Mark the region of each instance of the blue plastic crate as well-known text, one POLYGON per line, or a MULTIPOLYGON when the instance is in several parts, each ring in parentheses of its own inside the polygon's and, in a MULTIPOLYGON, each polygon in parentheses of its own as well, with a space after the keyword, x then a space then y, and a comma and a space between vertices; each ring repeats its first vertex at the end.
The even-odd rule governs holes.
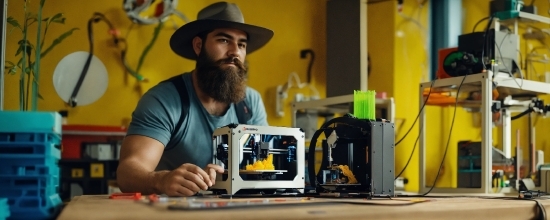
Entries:
POLYGON ((61 199, 58 194, 52 194, 47 196, 37 197, 21 197, 17 199, 12 199, 8 198, 8 204, 10 205, 10 209, 11 215, 9 219, 50 219, 56 215, 60 211, 62 203, 61 199))
MULTIPOLYGON (((59 175, 46 175, 24 176, 15 176, 5 175, 0 177, 0 192, 6 192, 3 190, 16 190, 20 189, 31 190, 39 190, 44 189, 48 187, 57 187, 59 184, 59 175)), ((0 197, 4 197, 1 193, 0 197)))
POLYGON ((50 143, 59 145, 61 142, 61 135, 51 132, 46 133, 42 132, 43 133, 37 132, 0 132, 0 144, 18 143, 21 144, 36 144, 50 143))
POLYGON ((46 187, 39 190, 35 189, 34 190, 28 189, 14 189, 10 190, 4 189, 0 189, 0 196, 7 198, 11 201, 11 204, 15 204, 17 200, 18 201, 22 199, 29 198, 37 198, 44 197, 50 195, 59 193, 59 188, 56 186, 49 186, 51 187, 46 187))
POLYGON ((59 176, 55 175, 43 175, 39 176, 6 176, 0 177, 0 197, 5 197, 11 199, 15 199, 20 197, 31 196, 41 196, 54 194, 59 192, 59 188, 60 180, 59 176))
POLYGON ((10 212, 8 203, 8 199, 6 198, 0 198, 0 219, 5 219, 9 217, 10 216, 10 212))
POLYGON ((4 155, 0 155, 0 161, 3 161, 0 164, 0 176, 7 175, 29 175, 45 173, 47 171, 51 174, 56 174, 53 172, 58 171, 59 166, 58 163, 59 159, 49 156, 40 156, 16 157, 8 157, 4 155), (44 167, 48 167, 45 171, 44 167))
POLYGON ((42 112, 20 111, 0 111, 0 132, 15 133, 20 132, 53 133, 61 135, 62 127, 62 119, 60 114, 56 112, 42 112))
POLYGON ((11 188, 4 188, 0 189, 0 197, 3 197, 16 201, 21 198, 26 197, 43 197, 45 196, 54 194, 59 193, 59 185, 50 184, 49 186, 35 187, 29 187, 31 186, 23 187, 23 186, 11 188))
POLYGON ((23 176, 46 175, 56 175, 54 176, 60 175, 60 168, 55 164, 56 160, 52 160, 52 163, 48 165, 48 163, 35 165, 27 163, 28 160, 14 159, 3 159, 3 163, 0 167, 0 177, 7 176, 23 176))
POLYGON ((11 215, 10 219, 46 219, 51 217, 53 213, 55 213, 61 201, 58 195, 59 189, 59 176, 55 175, 16 176, 3 175, 5 176, 0 177, 0 196, 8 199, 11 215))
POLYGON ((0 143, 0 158, 4 159, 11 159, 9 158, 18 159, 24 159, 28 158, 32 159, 37 158, 50 158, 61 159, 61 150, 56 147, 59 145, 47 144, 22 144, 14 143, 6 144, 0 143))

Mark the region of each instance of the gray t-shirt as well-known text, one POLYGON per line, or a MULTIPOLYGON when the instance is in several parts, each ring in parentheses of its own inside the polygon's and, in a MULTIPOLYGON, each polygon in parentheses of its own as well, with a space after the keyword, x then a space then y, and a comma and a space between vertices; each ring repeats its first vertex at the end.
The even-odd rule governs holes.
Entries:
MULTIPOLYGON (((132 120, 128 129, 127 135, 143 135, 157 140, 169 148, 164 151, 156 170, 172 170, 185 163, 191 163, 203 168, 212 161, 213 154, 212 137, 213 132, 216 128, 225 126, 232 123, 238 123, 238 120, 234 104, 231 104, 225 115, 219 116, 215 116, 208 113, 198 98, 193 86, 191 73, 186 73, 182 75, 189 97, 189 109, 181 127, 177 128, 178 121, 181 116, 182 104, 179 94, 173 83, 167 82, 160 83, 146 92, 140 100, 135 110, 132 115, 132 120)), ((264 105, 259 92, 247 86, 245 100, 252 114, 252 118, 245 124, 267 126, 266 114, 264 105)))

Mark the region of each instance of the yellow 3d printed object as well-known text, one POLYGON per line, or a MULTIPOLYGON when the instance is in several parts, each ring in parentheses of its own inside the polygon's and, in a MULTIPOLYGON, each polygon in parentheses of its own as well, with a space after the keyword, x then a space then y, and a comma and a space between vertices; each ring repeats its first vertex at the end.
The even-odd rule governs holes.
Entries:
POLYGON ((246 170, 275 170, 273 163, 273 154, 269 154, 266 160, 260 160, 256 161, 253 165, 250 165, 250 164, 246 166, 246 170))
POLYGON ((357 183, 357 180, 352 172, 347 165, 339 165, 339 167, 342 172, 348 179, 348 184, 353 184, 357 183))

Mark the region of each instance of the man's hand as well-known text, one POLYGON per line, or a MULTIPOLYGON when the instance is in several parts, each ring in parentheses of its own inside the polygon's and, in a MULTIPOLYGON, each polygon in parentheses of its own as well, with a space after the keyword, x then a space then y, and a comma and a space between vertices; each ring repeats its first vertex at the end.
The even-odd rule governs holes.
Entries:
MULTIPOLYGON (((213 185, 215 178, 215 170, 214 173, 214 179, 211 179, 209 174, 208 174, 203 170, 199 167, 195 165, 187 163, 167 173, 161 178, 160 183, 160 188, 162 192, 169 196, 191 196, 195 194, 201 190, 206 190, 213 185)), ((215 164, 214 166, 208 165, 206 170, 211 170, 218 169, 215 164)))
POLYGON ((216 173, 224 174, 224 168, 218 165, 212 164, 208 164, 204 170, 207 172, 213 185, 215 184, 216 177, 216 173))

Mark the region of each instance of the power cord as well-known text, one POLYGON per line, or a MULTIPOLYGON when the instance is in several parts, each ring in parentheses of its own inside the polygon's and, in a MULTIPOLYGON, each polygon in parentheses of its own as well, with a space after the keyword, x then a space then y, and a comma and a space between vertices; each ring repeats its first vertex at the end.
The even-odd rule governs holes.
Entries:
POLYGON ((433 80, 430 86, 430 89, 425 101, 424 102, 412 125, 411 126, 404 136, 399 140, 396 142, 395 146, 396 146, 403 141, 414 127, 419 117, 427 103, 431 94, 432 90, 436 80, 433 80))
MULTIPOLYGON (((462 80, 457 90, 456 99, 454 107, 453 117, 449 133, 448 138, 445 149, 444 154, 439 167, 436 177, 430 189, 424 194, 422 195, 424 196, 430 193, 433 189, 434 188, 440 174, 443 164, 445 160, 449 145, 452 132, 454 125, 456 113, 457 106, 459 98, 460 91, 463 84, 465 80, 468 75, 465 75, 462 80)), ((424 186, 419 186, 422 187, 424 186)))
POLYGON ((404 167, 400 172, 395 178, 394 180, 398 180, 396 179, 401 176, 401 174, 405 171, 409 164, 414 154, 416 147, 418 143, 419 138, 421 134, 420 132, 419 135, 418 135, 412 150, 410 155, 404 167))
POLYGON ((385 2, 396 1, 394 0, 375 0, 377 1, 373 0, 369 0, 368 2, 367 0, 367 4, 372 4, 385 2))
POLYGON ((310 54, 310 60, 308 65, 307 76, 307 83, 310 84, 311 84, 311 71, 313 63, 314 63, 315 55, 314 51, 310 49, 305 49, 300 51, 300 57, 303 59, 307 57, 307 54, 310 54))
POLYGON ((548 193, 543 191, 537 190, 526 190, 524 191, 520 191, 519 194, 518 198, 520 199, 527 200, 531 200, 535 201, 536 204, 540 214, 538 215, 538 219, 545 220, 547 219, 546 209, 545 208, 537 199, 537 198, 541 198, 546 196, 549 194, 548 193))
POLYGON ((484 38, 482 46, 481 61, 483 65, 483 68, 486 69, 485 59, 484 55, 486 50, 487 50, 486 46, 488 39, 488 33, 491 25, 493 21, 494 17, 492 14, 489 18, 489 22, 488 22, 486 27, 485 29, 484 38))
POLYGON ((534 200, 538 208, 540 213, 539 218, 539 219, 544 220, 548 219, 547 218, 547 216, 545 208, 538 200, 534 200))
MULTIPOLYGON (((105 17, 102 13, 95 12, 90 20, 89 25, 93 22, 98 23, 96 22, 103 21, 108 25, 109 29, 109 34, 113 37, 113 41, 116 46, 121 48, 121 60, 127 72, 134 77, 139 81, 148 82, 148 79, 142 76, 138 71, 131 68, 128 64, 126 60, 127 46, 128 46, 125 38, 119 37, 120 33, 115 27, 110 20, 105 17)), ((93 44, 93 38, 91 30, 91 27, 89 27, 90 31, 89 32, 89 37, 91 48, 93 44)), ((91 49, 90 54, 92 54, 92 47, 91 49)), ((142 59, 139 60, 142 62, 142 59)), ((142 56, 143 58, 143 53, 142 56)))
POLYGON ((485 20, 487 20, 491 17, 486 17, 484 18, 483 18, 476 23, 473 28, 472 32, 475 32, 476 29, 479 24, 485 20))

